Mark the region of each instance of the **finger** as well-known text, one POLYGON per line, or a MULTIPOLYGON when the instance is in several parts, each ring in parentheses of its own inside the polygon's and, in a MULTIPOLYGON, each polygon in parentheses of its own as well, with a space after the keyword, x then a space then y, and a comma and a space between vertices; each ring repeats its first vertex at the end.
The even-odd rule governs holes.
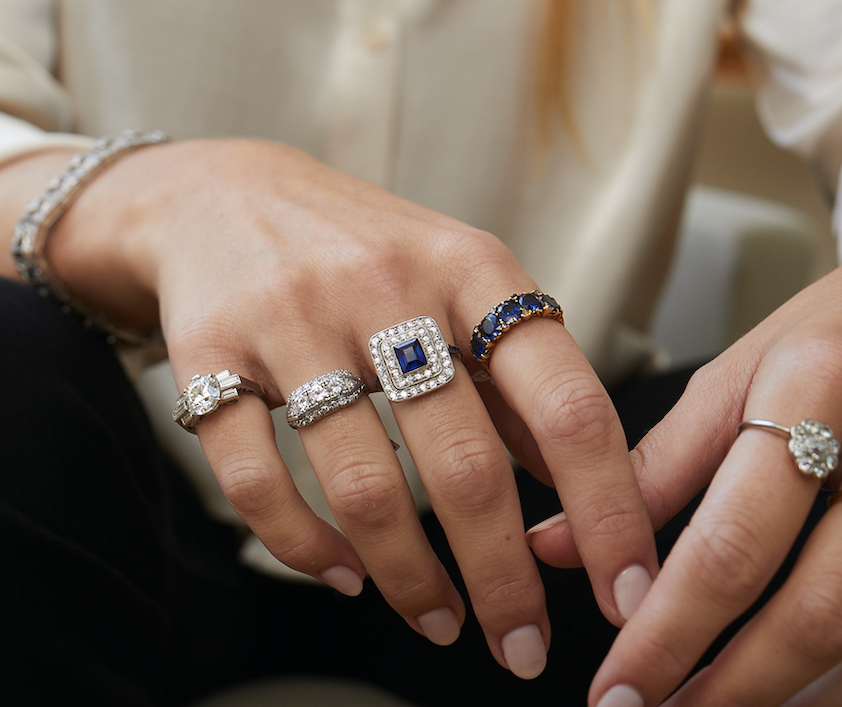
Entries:
POLYGON ((409 487, 385 430, 371 401, 365 396, 351 406, 337 411, 300 431, 305 449, 322 487, 335 519, 355 548, 387 602, 417 631, 438 645, 448 645, 457 639, 465 614, 464 603, 426 539, 409 487))
POLYGON ((552 487, 553 483, 551 475, 533 435, 522 419, 508 405, 494 384, 490 380, 477 384, 477 389, 500 437, 508 450, 521 466, 537 479, 546 485, 552 487))
POLYGON ((544 669, 550 633, 542 583, 533 557, 525 541, 518 495, 511 464, 487 413, 465 369, 457 364, 455 379, 431 393, 393 405, 395 416, 461 571, 475 611, 494 657, 521 678, 535 678, 544 669))
MULTIPOLYGON (((708 484, 734 441, 744 405, 745 396, 758 363, 751 350, 725 353, 713 363, 700 368, 693 376, 680 400, 658 425, 651 430, 629 454, 653 527, 660 528, 685 506, 708 484)), ((530 530, 530 541, 533 551, 543 562, 558 567, 575 567, 581 563, 565 515, 551 519, 530 530)))
MULTIPOLYGON (((648 703, 657 703, 678 685, 720 631, 755 601, 789 550, 817 493, 819 482, 798 472, 788 454, 786 440, 765 430, 748 429, 739 437, 727 455, 690 524, 676 543, 659 577, 631 623, 622 631, 593 682, 591 698, 601 698, 613 684, 634 685, 648 703), (764 494, 757 494, 758 481, 762 479, 764 494)), ((767 356, 752 382, 744 418, 791 419, 816 415, 839 425, 826 391, 834 388, 828 375, 836 365, 826 357, 837 354, 829 346, 815 351, 809 373, 796 361, 809 352, 807 347, 767 356)))
POLYGON ((813 682, 785 703, 782 707, 838 707, 839 697, 842 693, 842 662, 813 682))
MULTIPOLYGON (((829 511, 815 529, 801 553, 793 571, 782 588, 721 652, 709 668, 695 677, 667 702, 668 707, 685 707, 702 704, 744 705, 754 707, 777 707, 842 661, 842 609, 839 602, 842 590, 842 507, 837 506, 829 511)), ((840 692, 836 692, 834 704, 838 704, 840 692)))
POLYGON ((522 677, 534 677, 543 670, 550 634, 542 584, 534 560, 524 539, 522 517, 512 467, 491 423, 466 373, 462 370, 446 388, 407 405, 396 406, 395 414, 463 576, 474 609, 492 652, 500 663, 522 677))
POLYGON ((497 345, 491 363, 491 372, 503 397, 528 426, 548 467, 565 512, 576 547, 589 574, 596 598, 604 615, 619 626, 630 616, 658 569, 652 528, 629 458, 624 434, 610 399, 590 366, 566 330, 555 322, 544 319, 532 319, 512 328, 497 345), (541 352, 540 361, 534 361, 535 352, 541 352))
POLYGON ((198 427, 197 432, 207 459, 222 489, 232 506, 273 555, 289 567, 314 577, 348 595, 357 595, 361 590, 365 567, 349 542, 332 526, 315 515, 298 492, 281 458, 274 440, 274 428, 268 407, 255 396, 243 395, 235 405, 226 406, 206 417, 198 427))

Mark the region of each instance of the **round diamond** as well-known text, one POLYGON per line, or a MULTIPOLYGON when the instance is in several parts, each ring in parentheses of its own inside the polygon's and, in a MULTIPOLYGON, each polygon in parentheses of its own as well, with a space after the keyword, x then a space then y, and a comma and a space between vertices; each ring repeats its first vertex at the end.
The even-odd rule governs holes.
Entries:
POLYGON ((186 404, 189 410, 195 415, 204 415, 214 410, 218 405, 221 398, 221 391, 220 386, 215 376, 211 375, 197 376, 192 379, 189 384, 186 391, 186 404))

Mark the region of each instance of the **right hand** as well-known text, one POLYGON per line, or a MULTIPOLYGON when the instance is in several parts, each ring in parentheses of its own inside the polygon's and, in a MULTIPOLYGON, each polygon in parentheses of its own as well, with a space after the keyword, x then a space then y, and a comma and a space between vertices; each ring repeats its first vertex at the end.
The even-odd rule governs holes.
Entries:
MULTIPOLYGON (((506 248, 492 236, 328 168, 289 147, 257 141, 196 141, 146 148, 125 157, 90 184, 57 225, 48 255, 57 273, 74 294, 126 326, 162 325, 179 390, 193 374, 230 369, 262 384, 267 405, 252 395, 207 417, 198 428, 203 450, 232 505, 278 560, 350 594, 358 593, 367 570, 391 606, 416 630, 441 645, 455 641, 466 612, 462 600, 424 537, 409 489, 374 407, 367 398, 301 431, 301 438, 343 535, 315 515, 299 495, 275 445, 269 408, 281 405, 292 389, 327 371, 345 367, 374 385, 367 344, 372 333, 412 317, 429 314, 469 359, 471 331, 492 304, 537 287, 506 248)), ((556 486, 602 613, 619 626, 629 617, 657 566, 652 528, 628 458, 624 435, 606 392, 566 329, 551 320, 533 319, 513 328, 495 349, 491 369, 496 384, 472 384, 468 370, 457 364, 456 380, 428 395, 395 405, 395 416, 461 569, 474 608, 496 660, 523 678, 535 677, 544 667, 550 632, 541 580, 526 541, 512 469, 494 423, 525 465, 556 486)))

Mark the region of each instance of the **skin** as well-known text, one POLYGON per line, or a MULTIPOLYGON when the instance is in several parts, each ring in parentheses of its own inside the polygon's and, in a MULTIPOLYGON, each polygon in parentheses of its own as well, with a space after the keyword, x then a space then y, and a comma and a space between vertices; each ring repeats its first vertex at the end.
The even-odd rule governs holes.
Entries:
MULTIPOLYGON (((376 412, 367 398, 301 431, 300 435, 342 533, 316 517, 298 494, 276 447, 269 414, 295 387, 330 370, 347 367, 372 385, 375 379, 366 345, 371 334, 406 319, 424 314, 436 318, 446 339, 467 352, 472 329, 490 307, 512 294, 537 287, 498 239, 330 169, 290 147, 256 141, 195 141, 148 147, 125 156, 93 180, 54 228, 47 256, 58 277, 74 295, 126 327, 162 326, 179 391, 194 373, 230 369, 260 383, 266 392, 265 402, 252 395, 204 419, 197 432, 213 471, 234 508, 282 563, 325 581, 335 580, 337 567, 346 580, 340 588, 353 595, 368 572, 390 604, 414 630, 424 633, 425 616, 444 617, 449 630, 426 629, 439 644, 454 641, 466 613, 463 602, 423 535, 407 484, 376 412)), ((550 639, 543 588, 525 536, 512 471, 495 423, 522 459, 556 487, 568 513, 571 533, 604 615, 617 626, 623 623, 613 591, 615 579, 629 566, 638 565, 654 576, 657 565, 652 529, 616 413, 586 359, 562 326, 550 320, 531 320, 515 327, 495 349, 491 370, 498 387, 470 382, 471 361, 458 365, 455 381, 433 394, 395 406, 395 414, 464 576, 471 601, 496 661, 525 679, 541 673, 550 639)), ((64 164, 69 154, 54 150, 18 160, 0 169, 0 219, 8 234, 26 204, 64 164)), ((10 257, 3 254, 2 275, 16 277, 10 257)))
MULTIPOLYGON (((785 437, 750 428, 737 437, 737 426, 742 419, 766 418, 788 426, 813 417, 842 432, 842 413, 837 392, 842 384, 842 326, 835 303, 842 297, 842 270, 837 270, 799 294, 696 375, 678 404, 630 454, 655 525, 660 526, 709 482, 705 499, 675 546, 641 606, 622 631, 594 679, 588 704, 594 706, 615 685, 630 685, 640 693, 646 706, 661 704, 678 686, 717 635, 759 597, 792 545, 820 488, 819 480, 799 473, 788 453, 785 437)), ((818 523, 784 587, 730 643, 709 668, 697 675, 665 703, 671 707, 714 705, 765 707, 837 704, 842 690, 839 664, 842 659, 842 565, 839 561, 842 533, 842 506, 835 504, 818 523)), ((531 545, 539 557, 560 567, 576 563, 576 550, 565 522, 533 536, 531 545)))

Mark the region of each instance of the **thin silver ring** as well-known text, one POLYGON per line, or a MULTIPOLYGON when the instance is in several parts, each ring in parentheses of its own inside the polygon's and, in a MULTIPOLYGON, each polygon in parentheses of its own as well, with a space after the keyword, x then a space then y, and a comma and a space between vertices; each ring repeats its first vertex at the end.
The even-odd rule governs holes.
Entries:
POLYGON ((748 428, 755 428, 782 434, 788 438, 788 446, 789 452, 800 472, 807 476, 814 476, 824 483, 839 466, 839 457, 840 445, 829 426, 811 419, 802 420, 800 424, 789 427, 764 419, 748 419, 738 425, 738 435, 748 428))
POLYGON ((359 377, 345 369, 338 369, 313 379, 293 390, 288 397, 286 417, 288 424, 295 429, 301 429, 308 426, 332 413, 350 405, 369 392, 367 386, 359 377))
POLYGON ((226 369, 215 374, 194 375, 178 399, 172 414, 173 420, 186 430, 195 434, 195 429, 204 417, 217 410, 221 406, 236 402, 242 393, 264 396, 264 392, 260 385, 226 369))

